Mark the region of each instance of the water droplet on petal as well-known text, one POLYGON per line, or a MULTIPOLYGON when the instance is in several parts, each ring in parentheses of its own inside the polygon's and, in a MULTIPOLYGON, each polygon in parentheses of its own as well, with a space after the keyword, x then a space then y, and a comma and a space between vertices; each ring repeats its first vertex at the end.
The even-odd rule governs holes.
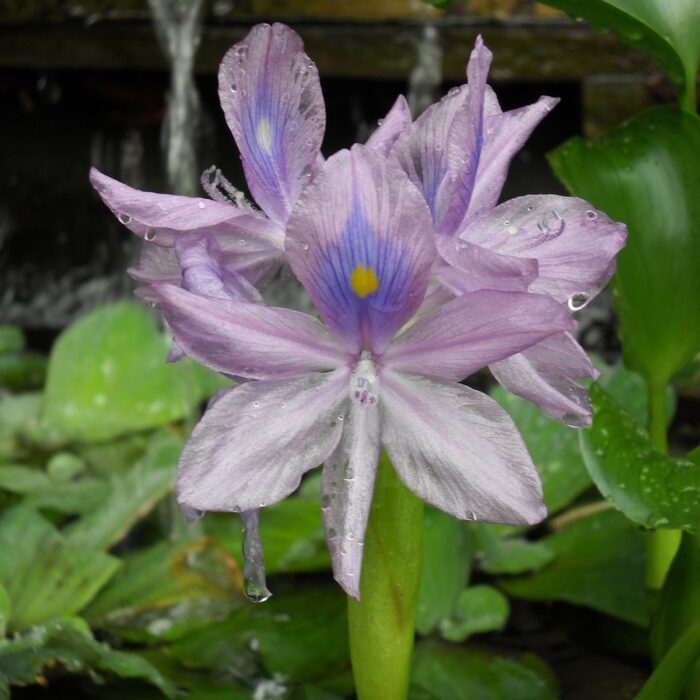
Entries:
POLYGON ((585 213, 586 218, 591 221, 597 219, 597 214, 595 211, 591 210, 587 210, 585 213))
POLYGON ((439 152, 440 151, 442 150, 442 144, 440 143, 436 143, 434 147, 435 150, 439 152))
POLYGON ((516 226, 512 225, 507 227, 507 231, 509 235, 514 235, 518 232, 518 228, 516 226))
POLYGON ((561 233, 564 228, 565 224, 564 220, 561 215, 557 210, 554 210, 542 216, 537 225, 540 231, 548 235, 555 236, 561 233))
POLYGON ((384 119, 379 119, 377 122, 378 126, 380 126, 384 123, 384 119))
POLYGON ((321 504, 322 508, 327 508, 330 506, 331 502, 331 497, 328 495, 324 495, 321 499, 321 504))
POLYGON ((461 86, 457 86, 450 89, 447 94, 452 97, 453 96, 458 95, 461 90, 461 86))
POLYGON ((124 213, 120 213, 118 217, 121 222, 125 224, 127 224, 130 222, 131 218, 128 214, 124 213))
POLYGON ((253 407, 256 408, 258 408, 260 404, 259 401, 254 401, 253 403, 253 407))
POLYGON ((568 302, 568 306, 571 311, 577 311, 585 307, 589 303, 590 299, 590 295, 584 292, 580 292, 573 295, 569 298, 568 302))
POLYGON ((201 201, 199 202, 198 203, 198 208, 200 209, 204 209, 205 207, 205 203, 201 201))
POLYGON ((147 241, 151 242, 155 240, 157 236, 157 232, 154 228, 149 228, 146 232, 144 237, 147 241))

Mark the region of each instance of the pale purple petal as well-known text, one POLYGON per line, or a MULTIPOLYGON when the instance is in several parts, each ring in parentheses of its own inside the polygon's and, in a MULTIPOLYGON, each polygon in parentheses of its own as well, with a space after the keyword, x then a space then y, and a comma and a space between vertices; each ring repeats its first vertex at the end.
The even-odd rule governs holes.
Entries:
POLYGON ((240 209, 228 203, 202 198, 144 192, 130 187, 91 168, 90 181, 104 202, 124 225, 137 235, 160 246, 172 246, 176 238, 184 232, 201 232, 210 233, 220 239, 231 239, 231 245, 241 246, 241 253, 247 253, 246 247, 264 245, 269 248, 281 250, 283 243, 283 231, 265 218, 262 214, 246 209, 240 209))
POLYGON ((234 269, 227 268, 225 255, 214 238, 205 234, 182 236, 175 243, 176 254, 182 271, 182 287, 187 290, 196 294, 213 298, 241 300, 256 303, 263 303, 262 297, 256 288, 234 269))
POLYGON ((538 276, 529 287, 530 291, 547 294, 561 302, 573 303, 578 298, 581 305, 598 293, 607 283, 614 272, 615 256, 624 245, 626 238, 626 226, 613 221, 605 214, 581 199, 554 195, 531 195, 510 200, 470 221, 467 227, 460 232, 459 238, 503 255, 537 259, 539 268, 538 276))
POLYGON ((346 355, 337 342, 315 318, 292 310, 268 307, 243 301, 203 297, 172 285, 153 285, 154 291, 159 297, 165 318, 178 344, 187 355, 216 371, 252 379, 267 379, 335 368, 346 362, 346 355))
POLYGON ((483 106, 487 75, 492 56, 479 37, 472 52, 467 70, 469 84, 452 90, 438 103, 428 108, 397 140, 392 155, 421 191, 430 207, 437 233, 452 235, 461 222, 469 206, 480 157, 483 121, 483 106))
POLYGON ((445 304, 432 314, 421 319, 394 340, 382 358, 382 364, 394 370, 460 381, 474 372, 500 359, 505 358, 563 330, 572 328, 574 324, 567 310, 549 297, 534 294, 491 291, 478 291, 461 296, 445 304))
POLYGON ((302 39, 289 26, 260 24, 252 28, 244 40, 235 45, 226 53, 219 70, 219 97, 228 124, 238 145, 250 191, 258 204, 276 224, 284 225, 298 196, 308 181, 322 141, 325 128, 325 109, 316 66, 304 52, 302 39))
POLYGON ((598 375, 586 353, 569 333, 562 333, 550 337, 518 354, 491 365, 490 369, 501 385, 509 391, 538 405, 544 414, 556 421, 572 427, 588 427, 591 423, 591 406, 587 389, 577 383, 576 379, 595 379, 598 375))
POLYGON ((441 236, 436 239, 438 251, 446 264, 439 264, 434 267, 434 274, 440 283, 455 294, 459 294, 486 289, 505 291, 526 291, 538 275, 538 261, 533 258, 522 258, 500 254, 483 247, 453 237, 441 236))
POLYGON ((384 119, 380 121, 378 128, 373 132, 365 144, 385 156, 388 156, 397 139, 407 128, 411 124, 412 120, 409 106, 404 96, 400 94, 394 104, 384 119))
POLYGON ((412 492, 425 501, 457 518, 507 524, 533 524, 541 521, 546 515, 540 480, 521 437, 507 413, 492 399, 466 386, 429 378, 401 374, 389 370, 382 373, 382 437, 384 446, 400 478, 412 492))
POLYGON ((343 368, 331 373, 309 374, 294 379, 252 382, 239 386, 219 400, 209 409, 194 430, 182 453, 178 467, 177 497, 180 504, 203 511, 245 511, 263 507, 280 501, 297 488, 304 473, 324 462, 336 447, 342 431, 342 422, 337 421, 337 414, 347 398, 348 370, 343 368))
POLYGON ((484 118, 485 116, 483 143, 470 205, 465 221, 469 220, 479 213, 496 205, 502 190, 512 158, 523 146, 533 131, 544 117, 549 113, 558 102, 557 98, 543 96, 536 103, 503 113, 496 112, 493 94, 487 91, 488 96, 485 101, 484 118))
POLYGON ((323 170, 302 194, 288 223, 286 243, 287 257, 295 274, 308 291, 318 311, 332 331, 338 335, 352 354, 366 348, 381 353, 392 337, 420 306, 428 284, 435 253, 430 213, 421 195, 399 168, 371 149, 364 146, 354 146, 352 151, 341 151, 326 162, 323 170))
POLYGON ((377 466, 381 449, 378 408, 371 404, 362 404, 349 400, 343 420, 343 434, 337 448, 325 463, 322 473, 322 508, 325 534, 332 557, 334 576, 347 594, 359 599, 360 576, 365 535, 371 504, 377 466))

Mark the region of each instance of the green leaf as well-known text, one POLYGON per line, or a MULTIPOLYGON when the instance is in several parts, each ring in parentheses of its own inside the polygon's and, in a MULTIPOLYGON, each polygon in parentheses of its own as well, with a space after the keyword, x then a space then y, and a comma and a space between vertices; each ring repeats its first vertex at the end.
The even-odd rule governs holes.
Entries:
POLYGON ((646 431, 621 409, 620 405, 595 384, 591 389, 595 418, 591 429, 581 433, 581 447, 589 471, 602 495, 634 522, 649 528, 667 528, 693 530, 696 526, 700 515, 700 458, 696 460, 673 458, 655 451, 650 445, 646 431))
POLYGON ((18 630, 47 621, 58 615, 71 615, 80 611, 117 570, 121 562, 112 556, 69 542, 47 521, 27 506, 18 506, 6 512, 0 521, 0 580, 10 597, 12 608, 9 624, 10 630, 18 630))
POLYGON ((667 72, 680 91, 694 95, 694 83, 700 57, 700 5, 694 0, 545 0, 545 4, 561 9, 573 15, 584 17, 598 30, 603 31, 612 29, 618 33, 622 39, 634 47, 650 54, 667 72))
POLYGON ((670 649, 637 696, 635 700, 657 700, 661 697, 665 700, 676 700, 680 697, 685 685, 700 657, 700 621, 698 621, 683 634, 670 649))
POLYGON ((167 364, 168 343, 165 337, 158 333, 150 316, 137 303, 125 302, 100 308, 79 320, 62 333, 54 345, 49 362, 44 416, 47 422, 73 439, 85 441, 104 441, 129 432, 153 428, 184 418, 205 398, 219 387, 230 383, 222 377, 212 378, 212 374, 188 360, 167 364))
POLYGON ((671 108, 655 108, 638 115, 600 139, 589 144, 577 137, 550 153, 550 161, 557 175, 571 192, 591 202, 615 219, 625 222, 629 230, 627 245, 617 257, 617 272, 613 289, 613 299, 619 318, 626 365, 642 374, 650 385, 665 386, 673 375, 696 354, 700 345, 700 225, 700 180, 697 176, 697 155, 700 151, 700 118, 671 108))
POLYGON ((417 646, 414 657, 412 680, 417 690, 421 689, 436 700, 555 700, 558 696, 555 682, 543 663, 531 655, 525 655, 516 660, 491 653, 481 649, 458 647, 432 642, 428 642, 417 646))
POLYGON ((21 352, 25 347, 25 337, 20 327, 4 324, 0 326, 0 353, 4 353, 21 352))
POLYGON ((556 555, 551 564, 530 576, 498 580, 499 586, 512 596, 533 600, 558 600, 589 607, 625 621, 643 626, 648 623, 646 597, 643 583, 645 558, 643 534, 621 514, 613 510, 607 510, 573 523, 563 530, 545 539, 544 543, 556 555))
POLYGON ((442 620, 440 624, 440 633, 446 640, 459 643, 474 634, 504 629, 510 611, 508 600, 501 592, 491 586, 483 585, 478 585, 465 589, 459 597, 454 617, 442 620))
POLYGON ((103 682, 98 672, 108 672, 124 678, 142 679, 157 687, 168 697, 175 697, 176 687, 158 672, 155 668, 139 655, 115 650, 95 640, 87 624, 79 618, 66 618, 51 621, 44 625, 34 627, 10 641, 0 642, 0 691, 4 680, 5 685, 25 686, 35 684, 45 671, 57 664, 72 673, 82 673, 98 682, 103 682))
POLYGON ((10 618, 11 610, 11 602, 9 594, 4 586, 0 584, 0 639, 5 636, 10 618))
POLYGON ((554 554, 543 542, 533 542, 520 538, 501 537, 493 530, 493 526, 481 523, 475 523, 474 528, 477 540, 477 553, 479 568, 490 574, 517 574, 541 569, 553 559, 554 554))
POLYGON ((535 405, 509 393, 500 387, 495 387, 491 392, 491 396, 500 403, 513 419, 524 440, 542 480, 545 502, 550 513, 554 513, 562 509, 587 489, 592 484, 580 454, 576 430, 559 424, 545 417, 535 405))
POLYGON ((183 444, 181 438, 169 432, 155 434, 150 441, 146 454, 129 471, 122 475, 116 475, 110 479, 108 496, 100 506, 79 520, 65 528, 64 532, 73 543, 86 547, 107 548, 121 539, 135 522, 146 515, 174 486, 178 458, 183 444))
POLYGON ((336 585, 299 588, 291 592, 276 595, 263 605, 245 604, 222 623, 209 625, 176 642, 170 649, 171 654, 193 667, 209 667, 218 671, 230 671, 245 662, 245 655, 252 653, 262 659, 269 674, 282 674, 291 682, 314 682, 346 668, 349 663, 347 628, 346 598, 336 585))
POLYGON ((467 584, 470 572, 470 550, 468 540, 468 532, 463 523, 436 509, 428 507, 425 510, 424 524, 423 565, 417 608, 416 628, 420 634, 427 634, 444 618, 448 618, 452 613, 460 593, 467 584))
MULTIPOLYGON (((321 521, 321 510, 319 500, 294 497, 286 499, 277 505, 261 510, 260 531, 265 550, 266 569, 270 574, 281 573, 308 572, 329 569, 330 561, 321 521)), ((208 514, 204 520, 205 531, 222 542, 234 558, 240 559, 242 551, 242 530, 240 518, 235 514, 208 514)))
POLYGON ((100 592, 82 614, 91 624, 132 641, 144 641, 173 640, 194 629, 222 619, 236 602, 242 587, 241 575, 237 565, 220 545, 209 539, 199 539, 175 544, 163 542, 126 556, 122 568, 100 592))
POLYGON ((47 363, 45 357, 36 353, 24 352, 15 352, 11 353, 0 353, 0 387, 6 387, 13 391, 25 391, 42 388, 45 380, 47 363))

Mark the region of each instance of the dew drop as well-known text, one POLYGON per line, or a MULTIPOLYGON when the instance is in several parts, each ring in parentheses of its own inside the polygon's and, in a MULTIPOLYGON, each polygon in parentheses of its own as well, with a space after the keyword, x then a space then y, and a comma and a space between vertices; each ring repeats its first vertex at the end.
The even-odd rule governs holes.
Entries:
POLYGON ((331 497, 328 495, 324 495, 321 499, 321 504, 322 508, 327 508, 330 506, 331 502, 331 497))
POLYGON ((254 401, 253 403, 253 407, 256 408, 258 408, 260 404, 259 401, 254 401))
POLYGON ((565 223, 560 213, 556 210, 552 210, 551 212, 541 217, 541 218, 537 225, 540 231, 545 234, 555 236, 561 233, 564 228, 565 223))
POLYGON ((329 528, 328 531, 328 538, 331 539, 335 537, 336 537, 337 533, 335 529, 333 528, 329 528))
POLYGON ((155 240, 157 236, 157 232, 154 228, 149 228, 146 232, 144 237, 147 241, 151 242, 155 240))
POLYGON ((128 214, 124 213, 120 213, 118 218, 122 223, 127 224, 130 222, 131 218, 128 214))
POLYGON ((451 97, 457 95, 461 90, 461 86, 457 86, 450 89, 447 94, 451 97))
POLYGON ((205 203, 201 201, 199 202, 198 203, 198 208, 200 209, 204 209, 205 207, 205 203))
POLYGON ((380 126, 384 123, 384 119, 379 119, 377 122, 378 126, 380 126))
POLYGON ((585 307, 590 301, 590 296, 584 292, 580 292, 573 295, 569 298, 568 302, 568 306, 571 311, 577 311, 585 307))
POLYGON ((518 232, 518 228, 516 226, 512 225, 507 227, 507 231, 509 235, 514 235, 518 232))
POLYGON ((244 239, 240 239, 239 241, 239 245, 242 247, 244 247, 247 245, 247 241, 244 239))
POLYGON ((597 214, 595 211, 591 210, 587 210, 585 213, 585 217, 589 220, 593 221, 593 220, 597 219, 597 214))
POLYGON ((442 150, 442 144, 440 143, 436 143, 434 147, 435 150, 439 152, 440 151, 442 150))
POLYGON ((236 83, 232 83, 230 86, 230 88, 231 92, 235 94, 237 91, 237 87, 236 83))
POLYGON ((337 416, 337 420, 342 422, 344 419, 344 414, 340 414, 337 416))

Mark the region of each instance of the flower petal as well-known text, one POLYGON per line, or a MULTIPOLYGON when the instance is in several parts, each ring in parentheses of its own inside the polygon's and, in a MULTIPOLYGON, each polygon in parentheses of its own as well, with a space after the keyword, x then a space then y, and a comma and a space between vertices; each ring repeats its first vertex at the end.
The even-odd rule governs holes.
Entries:
POLYGON ((175 285, 152 285, 160 300, 164 315, 178 344, 187 355, 216 371, 252 379, 269 379, 314 371, 332 370, 346 361, 346 355, 335 340, 315 318, 299 312, 228 299, 214 299, 197 295, 175 285))
POLYGON ((477 291, 483 289, 491 289, 503 291, 526 291, 538 274, 538 264, 535 258, 519 258, 500 254, 460 239, 446 236, 439 236, 436 240, 438 251, 447 264, 435 266, 434 272, 440 283, 456 294, 477 291))
POLYGON ((342 431, 342 424, 335 419, 340 407, 347 398, 348 370, 343 368, 331 373, 321 374, 314 373, 292 379, 246 383, 234 389, 209 408, 193 432, 182 453, 179 464, 177 491, 178 502, 190 508, 206 511, 247 511, 273 504, 283 499, 297 488, 303 474, 326 460, 336 447, 342 431))
POLYGON ((356 353, 365 348, 381 353, 391 338, 420 306, 430 278, 430 269, 435 256, 430 214, 423 198, 400 169, 373 150, 364 146, 354 146, 352 151, 341 151, 326 162, 323 170, 306 189, 297 204, 288 223, 286 243, 287 256, 294 273, 309 292, 319 312, 328 325, 344 342, 349 352, 356 353))
POLYGON ((570 302, 579 295, 587 301, 603 288, 614 272, 616 254, 624 245, 626 238, 626 226, 613 221, 605 214, 581 199, 554 195, 531 195, 510 200, 475 218, 460 232, 459 238, 501 254, 524 258, 536 258, 539 266, 538 276, 529 287, 530 291, 547 294, 561 302, 570 302))
POLYGON ((505 358, 538 342, 551 335, 573 327, 573 321, 565 308, 547 296, 515 292, 479 291, 461 296, 445 304, 432 314, 421 319, 394 340, 382 358, 383 365, 394 370, 459 381, 496 360, 491 358, 505 358))
POLYGON ((472 218, 479 213, 496 206, 504 184, 512 158, 523 146, 535 128, 560 100, 556 98, 542 96, 536 103, 520 108, 508 111, 489 114, 485 107, 484 138, 472 196, 467 217, 472 218))
POLYGON ((587 389, 577 384, 576 379, 595 379, 598 375, 586 353, 569 333, 561 333, 550 337, 518 354, 491 365, 490 369, 501 385, 509 391, 538 405, 544 414, 556 421, 572 427, 588 427, 591 423, 591 406, 587 389))
POLYGON ((400 94, 394 104, 384 119, 380 121, 378 128, 373 132, 365 144, 374 149, 383 155, 388 156, 393 146, 398 138, 410 125, 412 120, 409 106, 404 96, 400 94))
POLYGON ((214 238, 205 234, 182 236, 175 243, 176 255, 182 271, 182 284, 183 288, 198 295, 222 299, 242 300, 257 303, 263 303, 262 297, 256 288, 234 269, 227 269, 224 254, 214 238))
POLYGON ((228 124, 239 148, 250 191, 258 204, 274 222, 283 226, 299 194, 308 180, 322 141, 325 128, 325 109, 316 66, 304 52, 302 39, 288 26, 276 23, 272 26, 265 24, 255 25, 242 42, 235 45, 226 53, 219 70, 219 97, 228 124))
POLYGON ((539 477, 520 435, 507 413, 489 397, 463 385, 388 371, 382 375, 382 440, 398 475, 410 490, 425 501, 457 518, 507 524, 535 524, 546 516, 539 477))
POLYGON ((377 466, 381 449, 379 430, 379 418, 377 406, 368 404, 361 405, 354 401, 349 401, 348 411, 344 417, 343 435, 336 449, 324 465, 322 473, 322 508, 325 534, 332 557, 334 576, 347 594, 359 599, 360 576, 365 535, 371 504, 377 466))
POLYGON ((228 203, 201 198, 162 194, 140 191, 111 178, 92 168, 90 172, 90 181, 104 202, 124 225, 134 233, 147 241, 166 247, 174 245, 174 239, 184 232, 207 232, 221 239, 229 239, 241 248, 241 253, 247 253, 247 247, 264 245, 268 248, 281 250, 283 243, 283 231, 269 221, 261 214, 245 209, 240 209, 228 203))
POLYGON ((430 207, 437 232, 443 234, 453 234, 462 220, 469 206, 480 157, 483 121, 483 106, 487 75, 492 56, 479 36, 472 52, 467 69, 468 85, 453 89, 438 103, 428 108, 397 140, 392 155, 422 192, 430 207))

